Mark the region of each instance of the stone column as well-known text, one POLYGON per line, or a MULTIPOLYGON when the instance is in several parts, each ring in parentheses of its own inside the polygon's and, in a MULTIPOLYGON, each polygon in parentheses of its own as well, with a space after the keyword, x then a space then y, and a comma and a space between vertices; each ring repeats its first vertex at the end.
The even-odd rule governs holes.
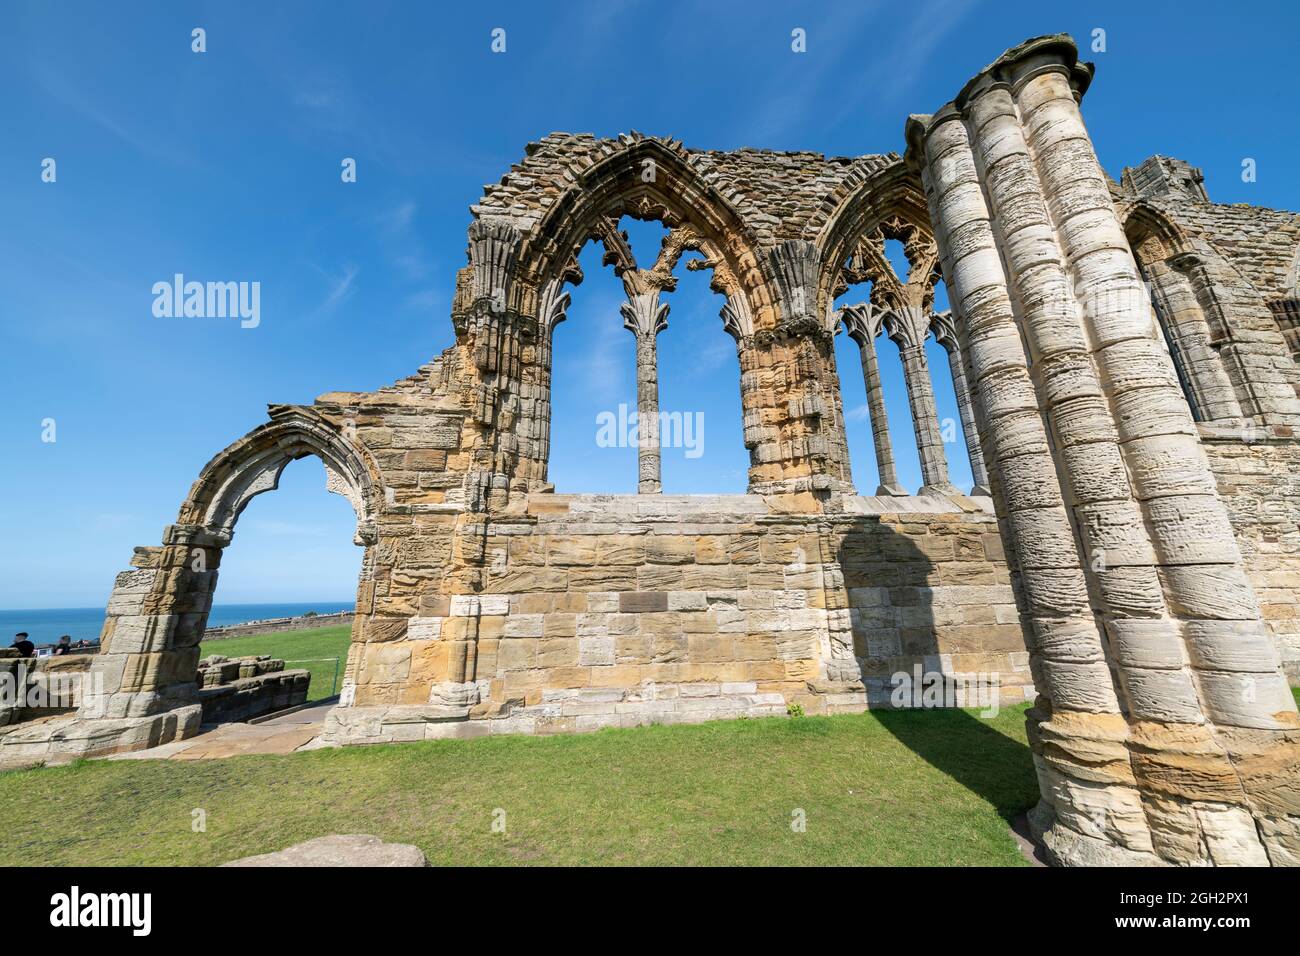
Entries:
POLYGON ((100 652, 92 663, 92 679, 99 694, 83 697, 80 717, 139 717, 193 704, 197 690, 196 674, 200 643, 211 606, 221 554, 229 538, 192 525, 168 526, 162 547, 137 549, 134 564, 138 569, 118 575, 107 608, 100 652))
POLYGON ((842 308, 841 318, 848 333, 858 346, 864 378, 867 403, 879 476, 879 485, 874 494, 880 496, 902 496, 907 495, 897 477, 887 416, 874 341, 881 330, 881 316, 870 303, 842 308))
POLYGON ((657 494, 662 493, 656 335, 667 327, 668 304, 659 302, 661 288, 644 280, 647 273, 629 271, 622 275, 629 300, 621 306, 625 327, 634 333, 636 344, 638 463, 638 494, 657 494))
POLYGON ((1003 55, 934 116, 908 120, 909 160, 921 169, 954 304, 965 318, 961 332, 992 451, 1000 509, 1006 518, 1032 632, 1031 660, 1042 697, 1031 717, 1030 732, 1043 800, 1031 819, 1054 858, 1063 863, 1300 864, 1300 720, 1262 621, 1222 504, 1166 352, 1076 103, 1092 77, 1068 36, 1033 39, 1003 55))
POLYGON ((949 480, 946 458, 924 343, 929 328, 922 307, 905 306, 887 313, 884 320, 886 330, 899 348, 920 462, 923 484, 919 492, 950 495, 959 493, 949 480))
POLYGON ((544 289, 539 298, 538 317, 538 339, 539 393, 535 417, 535 426, 537 430, 537 458, 549 469, 551 422, 551 391, 553 356, 553 338, 556 326, 566 320, 571 298, 569 292, 562 290, 563 280, 556 278, 544 289))
POLYGON ((770 397, 771 420, 779 434, 772 447, 778 458, 769 463, 780 477, 755 490, 765 494, 788 493, 817 495, 832 490, 853 494, 838 382, 833 370, 834 312, 820 297, 821 257, 814 243, 804 240, 785 240, 766 253, 766 271, 770 300, 775 307, 775 327, 755 337, 764 339, 761 376, 770 397))
POLYGON ((471 420, 478 430, 471 449, 472 466, 466 477, 465 499, 470 512, 483 513, 505 506, 519 458, 519 400, 521 377, 520 321, 517 284, 515 280, 520 234, 511 223, 477 219, 469 228, 471 273, 470 308, 466 321, 473 366, 471 420))
POLYGON ((973 485, 971 495, 990 496, 988 477, 975 419, 974 409, 962 354, 956 333, 955 320, 950 309, 932 317, 932 325, 938 342, 946 351, 953 380, 954 391, 971 469, 973 485))

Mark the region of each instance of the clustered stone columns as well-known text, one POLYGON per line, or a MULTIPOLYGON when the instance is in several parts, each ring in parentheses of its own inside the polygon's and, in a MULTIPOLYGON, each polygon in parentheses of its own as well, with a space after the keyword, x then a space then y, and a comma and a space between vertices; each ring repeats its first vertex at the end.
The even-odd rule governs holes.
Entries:
POLYGON ((951 309, 932 315, 931 325, 937 341, 946 351, 954 386, 954 392, 971 470, 973 486, 970 494, 986 496, 990 494, 988 476, 982 450, 963 356, 958 339, 951 309))
POLYGON ((925 346, 929 324, 923 307, 908 305, 889 310, 884 317, 885 329, 899 349, 918 451, 923 484, 919 494, 933 493, 950 495, 959 493, 950 481, 925 346))
POLYGON ((664 286, 650 270, 633 270, 623 271, 622 278, 629 299, 620 308, 625 327, 635 335, 636 356, 638 463, 638 494, 656 494, 662 492, 657 359, 657 335, 667 327, 668 304, 659 302, 664 286))
POLYGON ((477 220, 469 227, 471 279, 469 312, 465 320, 474 370, 470 420, 478 430, 472 442, 473 467, 467 478, 466 497, 470 512, 481 513, 503 506, 508 499, 519 456, 520 393, 522 348, 517 284, 515 275, 520 238, 518 230, 508 223, 477 220))
MULTIPOLYGON (((813 243, 802 240, 786 240, 767 252, 765 264, 775 307, 775 328, 761 330, 749 342, 768 353, 760 359, 763 380, 769 384, 771 421, 777 428, 781 479, 756 488, 762 493, 803 492, 823 493, 834 489, 851 490, 852 484, 847 458, 847 444, 839 411, 839 384, 833 368, 834 312, 819 296, 820 254, 813 243)), ((742 352, 742 372, 748 368, 742 352)))
POLYGON ((875 343, 875 339, 881 332, 883 316, 872 304, 866 303, 840 309, 840 318, 848 334, 858 344, 865 385, 867 404, 880 483, 875 494, 887 496, 903 496, 907 494, 898 480, 893 453, 875 343))
POLYGON ((1031 714, 1030 733, 1043 799, 1031 818, 1053 857, 1065 863, 1300 864, 1300 724, 1188 410, 1152 320, 1151 309, 1076 102, 1091 77, 1068 36, 1035 39, 1003 55, 934 116, 908 120, 908 159, 920 167, 964 347, 970 358, 976 410, 989 437, 995 485, 1018 567, 1040 702, 1031 714))

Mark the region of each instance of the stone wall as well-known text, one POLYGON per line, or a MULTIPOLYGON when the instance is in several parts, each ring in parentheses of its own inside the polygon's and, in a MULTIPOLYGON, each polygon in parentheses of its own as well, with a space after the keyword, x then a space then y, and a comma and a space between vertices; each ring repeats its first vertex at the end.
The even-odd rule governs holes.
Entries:
POLYGON ((1236 432, 1219 438, 1203 426, 1202 437, 1221 496, 1228 511, 1248 573, 1260 603, 1262 617, 1277 645, 1279 654, 1292 686, 1300 685, 1300 608, 1297 603, 1300 592, 1300 444, 1290 438, 1267 437, 1261 432, 1257 440, 1245 444, 1236 432))
POLYGON ((204 634, 204 640, 209 641, 244 636, 272 633, 280 633, 308 629, 321 628, 352 623, 354 613, 350 611, 304 616, 276 618, 208 628, 204 634))
POLYGON ((0 702, 0 727, 10 726, 26 720, 72 710, 80 706, 83 694, 83 683, 91 668, 93 657, 89 655, 65 655, 36 658, 20 658, 12 648, 0 649, 0 688, 4 689, 0 702))
POLYGON ((889 705, 895 675, 912 673, 985 674, 1001 703, 1021 702, 1033 693, 1028 660, 995 521, 987 499, 924 497, 906 499, 848 498, 837 515, 781 511, 759 496, 664 496, 534 495, 524 516, 494 521, 487 533, 484 592, 423 601, 400 633, 387 628, 352 646, 341 700, 327 727, 327 736, 367 742, 500 732, 549 732, 784 713, 795 703, 807 713, 831 713, 889 705))
POLYGON ((298 706, 306 702, 311 674, 306 670, 285 670, 285 660, 262 656, 229 658, 219 655, 212 655, 198 662, 198 701, 202 708, 202 722, 208 724, 247 720, 280 710, 298 706))

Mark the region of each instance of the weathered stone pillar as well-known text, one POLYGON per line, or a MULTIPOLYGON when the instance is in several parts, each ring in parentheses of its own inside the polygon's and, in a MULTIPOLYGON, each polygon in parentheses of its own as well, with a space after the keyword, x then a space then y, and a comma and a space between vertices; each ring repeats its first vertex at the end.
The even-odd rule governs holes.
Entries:
POLYGON ((551 394, 553 351, 553 338, 556 326, 566 320, 571 298, 568 292, 562 290, 563 279, 557 277, 540 293, 538 307, 538 320, 537 363, 539 370, 539 393, 535 415, 535 426, 538 432, 536 454, 545 469, 549 467, 551 424, 551 394))
POLYGON ((1300 864, 1300 724, 1171 364, 1158 340, 1151 309, 1076 104, 1092 76, 1068 36, 1033 39, 1001 56, 932 117, 913 117, 908 124, 908 160, 920 166, 962 339, 990 439, 1000 508, 1006 518, 1032 630, 1031 659, 1042 696, 1029 724, 1043 800, 1031 819, 1054 858, 1063 863, 1300 864))
POLYGON ((636 344, 638 464, 638 494, 656 494, 662 492, 656 335, 667 327, 668 304, 659 302, 661 288, 650 280, 650 273, 629 270, 622 276, 629 300, 621 306, 625 327, 634 333, 636 344))
MULTIPOLYGON (((756 357, 758 377, 770 397, 768 420, 776 426, 777 437, 770 447, 776 458, 771 464, 779 479, 750 488, 764 494, 789 493, 853 492, 842 418, 838 381, 834 373, 834 313, 819 297, 820 254, 813 243, 805 240, 786 240, 766 252, 766 269, 770 298, 776 309, 774 329, 761 329, 750 341, 768 354, 756 357)), ((742 371, 746 371, 746 360, 742 354, 742 371)))
POLYGON ((971 469, 973 486, 970 494, 986 496, 990 495, 988 476, 979 437, 964 361, 956 333, 956 329, 951 310, 933 316, 931 324, 938 342, 946 351, 953 380, 954 391, 971 469))
POLYGON ((526 482, 515 485, 519 470, 522 384, 523 321, 520 309, 523 290, 516 278, 520 233, 511 223, 501 221, 477 220, 469 228, 470 290, 469 311, 466 317, 466 338, 473 364, 471 419, 477 430, 471 450, 472 466, 466 478, 465 497, 469 511, 482 514, 506 506, 513 486, 521 493, 526 482))
POLYGON ((864 378, 867 403, 880 484, 874 493, 879 496, 906 496, 897 476, 887 416, 874 341, 881 330, 882 316, 870 303, 846 307, 841 310, 841 319, 848 334, 858 346, 864 378))
POLYGON ((886 331, 898 346, 903 367, 905 383, 918 450, 923 484, 919 493, 958 494, 957 488, 950 483, 924 341, 929 330, 923 307, 905 306, 887 312, 884 319, 886 331))
POLYGON ((178 709, 186 712, 179 716, 197 726, 197 691, 196 676, 200 643, 211 606, 221 554, 229 538, 198 526, 177 524, 167 528, 162 547, 135 549, 134 570, 119 574, 106 609, 100 651, 94 659, 77 716, 87 718, 133 718, 151 716, 178 709))

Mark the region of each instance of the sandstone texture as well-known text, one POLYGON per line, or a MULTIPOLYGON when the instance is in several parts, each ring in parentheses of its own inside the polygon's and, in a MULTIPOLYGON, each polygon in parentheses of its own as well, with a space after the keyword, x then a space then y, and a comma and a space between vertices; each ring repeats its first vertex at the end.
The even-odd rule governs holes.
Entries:
POLYGON ((223 552, 249 499, 274 488, 287 462, 311 454, 325 462, 329 488, 352 502, 364 557, 342 697, 324 728, 327 742, 364 743, 592 728, 889 706, 898 674, 993 675, 999 703, 1034 700, 1029 730, 1044 799, 1030 819, 1055 861, 1067 863, 1282 864, 1300 861, 1300 721, 1284 675, 1300 669, 1300 460, 1296 321, 1300 215, 1211 202, 1196 168, 1156 156, 1112 182, 1099 167, 1080 109, 1093 74, 1068 37, 1053 35, 1009 49, 936 112, 907 120, 905 156, 690 150, 671 138, 553 134, 537 142, 475 205, 451 313, 456 343, 409 378, 370 393, 328 392, 311 405, 270 405, 269 419, 206 464, 160 544, 140 548, 117 582, 80 717, 58 747, 147 746, 189 732, 198 698, 197 659, 223 552), (678 267, 708 271, 739 360, 748 493, 725 496, 662 495, 658 442, 639 444, 639 495, 560 495, 547 481, 553 336, 582 277, 576 254, 588 239, 600 242, 627 295, 619 319, 635 339, 638 409, 658 411, 657 346, 678 267), (924 483, 916 495, 899 486, 880 382, 880 336, 898 345, 924 483), (881 482, 860 496, 849 465, 839 376, 861 374, 865 382, 881 482), (951 376, 976 486, 968 497, 953 488, 934 402, 934 375, 951 376), (635 261, 617 224, 624 216, 662 221, 669 233, 654 263, 635 261), (859 346, 860 368, 836 369, 833 337, 842 330, 859 346), (932 335, 949 357, 945 368, 930 368, 924 345, 932 335), (835 307, 845 290, 870 282, 867 301, 835 307), (909 261, 903 278, 884 252, 896 240, 909 261), (942 278, 952 308, 936 314, 933 290, 942 278))
POLYGON ((427 867, 428 863, 423 852, 413 845, 386 843, 372 835, 333 835, 306 841, 276 852, 248 857, 222 864, 227 867, 427 867))

